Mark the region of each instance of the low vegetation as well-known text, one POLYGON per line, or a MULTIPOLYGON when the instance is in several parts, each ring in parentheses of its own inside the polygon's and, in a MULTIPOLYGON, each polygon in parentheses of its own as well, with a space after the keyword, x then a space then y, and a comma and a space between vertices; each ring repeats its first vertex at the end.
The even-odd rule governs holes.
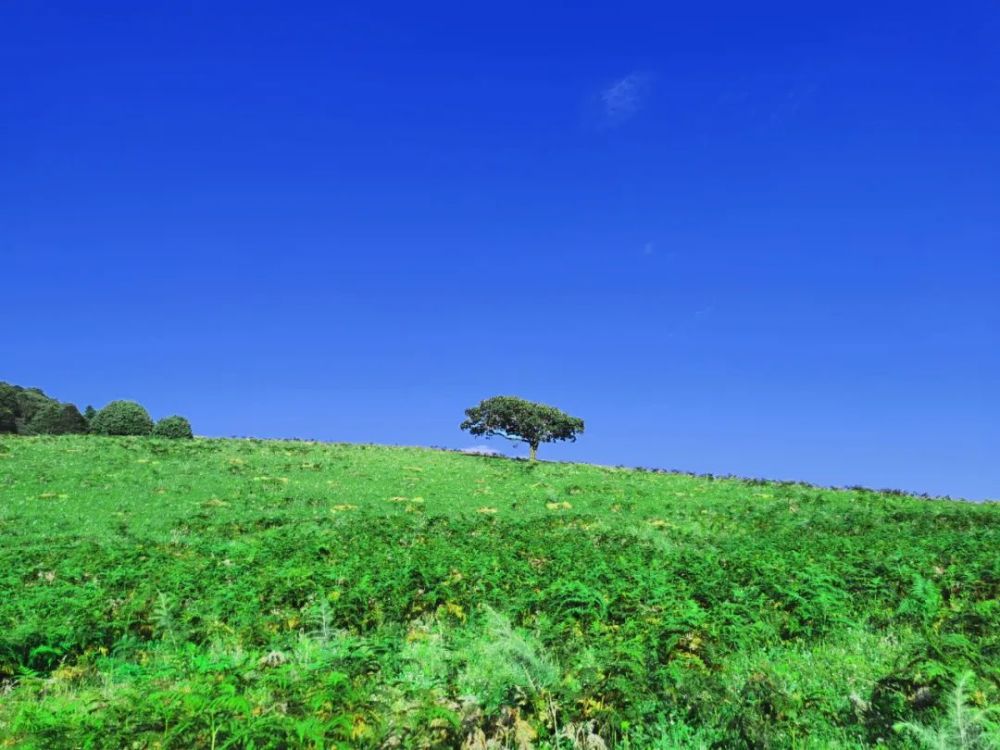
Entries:
POLYGON ((942 747, 992 747, 1000 684, 1000 505, 923 500, 902 495, 576 465, 529 462, 428 450, 273 441, 66 436, 0 438, 0 747, 35 748, 553 748, 917 748, 944 737, 942 747))
POLYGON ((82 414, 74 404, 61 402, 51 397, 39 388, 29 388, 0 382, 0 434, 41 435, 84 434, 154 436, 179 439, 193 437, 190 423, 185 418, 177 416, 166 417, 155 425, 147 410, 137 402, 119 400, 111 402, 99 411, 88 405, 82 414))

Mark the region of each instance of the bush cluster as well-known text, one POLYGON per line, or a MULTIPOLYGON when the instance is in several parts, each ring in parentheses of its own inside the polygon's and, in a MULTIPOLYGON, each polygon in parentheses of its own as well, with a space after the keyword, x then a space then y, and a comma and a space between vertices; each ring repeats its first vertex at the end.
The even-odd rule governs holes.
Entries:
POLYGON ((159 437, 182 439, 194 437, 188 420, 180 416, 165 417, 155 425, 145 408, 133 401, 113 401, 98 411, 88 405, 83 413, 72 403, 63 403, 49 396, 42 390, 0 382, 0 434, 39 435, 83 434, 91 432, 104 435, 155 435, 159 437))
POLYGON ((31 421, 39 411, 48 406, 60 404, 38 388, 28 388, 0 382, 0 432, 11 433, 28 434, 31 421))
POLYGON ((74 404, 53 402, 42 406, 34 415, 26 426, 25 433, 39 435, 46 434, 56 435, 67 434, 86 434, 90 428, 87 421, 74 404))

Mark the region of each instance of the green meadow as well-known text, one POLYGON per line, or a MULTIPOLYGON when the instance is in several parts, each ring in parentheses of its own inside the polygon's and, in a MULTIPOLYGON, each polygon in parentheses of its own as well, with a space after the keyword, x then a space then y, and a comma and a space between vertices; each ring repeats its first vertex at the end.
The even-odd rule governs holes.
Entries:
POLYGON ((0 437, 0 748, 565 748, 798 748, 927 747, 993 747, 992 707, 1000 704, 1000 505, 922 499, 899 494, 485 457, 422 449, 283 441, 67 437, 0 437))

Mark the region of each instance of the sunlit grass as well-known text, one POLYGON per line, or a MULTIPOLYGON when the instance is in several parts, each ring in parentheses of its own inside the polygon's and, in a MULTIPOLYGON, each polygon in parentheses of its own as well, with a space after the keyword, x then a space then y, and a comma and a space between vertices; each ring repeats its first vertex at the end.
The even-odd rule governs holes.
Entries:
POLYGON ((0 438, 0 746, 21 747, 479 747, 674 747, 912 747, 917 733, 893 730, 900 721, 933 730, 948 718, 948 691, 958 676, 971 671, 967 700, 977 711, 997 702, 1000 668, 1000 508, 901 496, 568 464, 525 462, 420 449, 255 440, 166 440, 65 437, 0 438))

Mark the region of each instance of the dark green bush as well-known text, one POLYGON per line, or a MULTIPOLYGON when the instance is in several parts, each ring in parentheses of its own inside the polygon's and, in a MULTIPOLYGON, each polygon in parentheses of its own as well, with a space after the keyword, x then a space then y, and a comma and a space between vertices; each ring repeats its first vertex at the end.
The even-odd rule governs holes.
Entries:
POLYGON ((53 399, 37 388, 26 388, 0 381, 0 432, 12 432, 25 434, 29 432, 28 426, 36 414, 42 409, 53 405, 58 406, 59 402, 53 399))
POLYGON ((0 432, 7 432, 28 433, 28 425, 37 412, 48 405, 58 405, 59 402, 53 399, 37 388, 27 388, 6 383, 0 383, 0 432), (14 426, 12 430, 10 426, 12 418, 14 426))
POLYGON ((15 433, 17 429, 16 419, 17 415, 17 401, 15 389, 7 383, 0 383, 0 433, 15 433))
POLYGON ((45 394, 41 389, 33 388, 22 388, 15 386, 17 393, 18 415, 21 426, 27 425, 30 422, 37 412, 49 405, 58 405, 59 402, 45 394))
POLYGON ((152 432, 153 436, 174 439, 193 439, 193 434, 192 427, 187 419, 181 416, 174 415, 166 417, 158 421, 154 427, 152 432))
POLYGON ((24 429, 25 434, 41 435, 46 434, 56 435, 65 434, 84 434, 89 432, 89 424, 75 405, 68 403, 63 404, 53 403, 44 406, 36 412, 24 429))
POLYGON ((107 435, 150 435, 153 429, 153 421, 144 407, 133 401, 118 400, 111 402, 97 412, 91 424, 92 431, 98 434, 107 435))

